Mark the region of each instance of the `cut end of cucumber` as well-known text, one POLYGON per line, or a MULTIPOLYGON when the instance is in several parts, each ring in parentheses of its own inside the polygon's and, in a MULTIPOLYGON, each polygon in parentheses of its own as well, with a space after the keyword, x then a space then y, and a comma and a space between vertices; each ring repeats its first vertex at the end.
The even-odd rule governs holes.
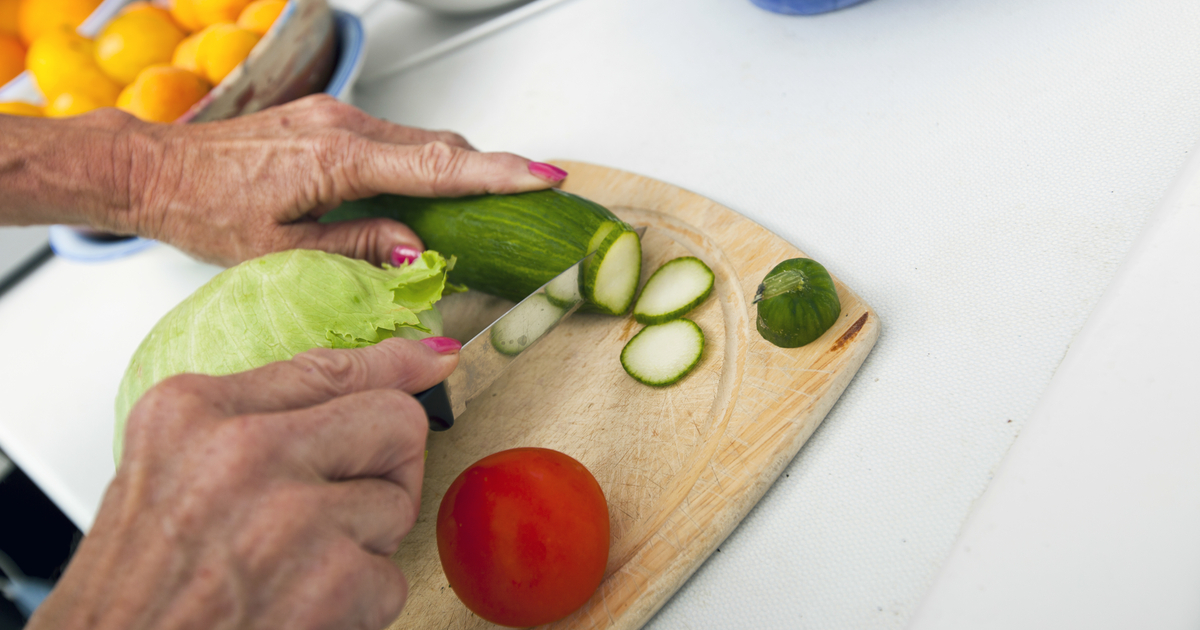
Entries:
POLYGON ((714 282, 714 275, 710 268, 696 257, 683 257, 674 259, 666 263, 651 276, 639 297, 633 313, 636 320, 644 324, 658 324, 681 317, 702 303, 711 293, 714 282))
POLYGON ((607 236, 585 268, 585 275, 582 287, 584 296, 598 311, 612 315, 621 315, 629 310, 636 292, 641 270, 641 250, 640 239, 635 231, 613 230, 607 236))
POLYGON ((631 338, 621 353, 621 363, 629 375, 643 384, 660 387, 678 382, 698 365, 704 349, 704 335, 698 325, 687 319, 676 319, 666 323, 648 326, 631 338))
POLYGON ((490 332, 490 339, 493 346, 501 354, 512 356, 519 354, 540 339, 562 319, 566 310, 553 304, 545 294, 539 293, 532 296, 515 307, 493 326, 490 332))
POLYGON ((562 308, 570 308, 582 300, 579 284, 579 266, 573 266, 570 273, 562 273, 546 285, 545 294, 551 303, 562 308))

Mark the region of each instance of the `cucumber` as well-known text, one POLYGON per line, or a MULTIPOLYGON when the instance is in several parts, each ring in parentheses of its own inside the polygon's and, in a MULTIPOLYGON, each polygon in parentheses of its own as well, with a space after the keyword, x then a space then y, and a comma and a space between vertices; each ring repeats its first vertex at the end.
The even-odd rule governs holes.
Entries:
POLYGON ((621 353, 621 363, 627 373, 636 380, 647 385, 659 387, 676 383, 689 373, 699 363, 704 347, 704 335, 698 325, 685 317, 660 324, 647 326, 628 341, 621 353))
POLYGON ((681 257, 669 261, 663 265, 649 278, 638 299, 633 312, 634 318, 639 322, 645 324, 659 324, 682 316, 699 305, 711 294, 715 277, 710 268, 696 257, 681 257))
POLYGON ((490 332, 490 339, 493 346, 501 354, 512 356, 519 354, 539 339, 561 319, 567 310, 554 304, 545 293, 539 293, 520 303, 493 326, 490 332))
POLYGON ((580 280, 580 291, 592 310, 613 314, 625 313, 632 302, 640 274, 640 240, 628 225, 597 203, 555 189, 508 195, 487 195, 458 198, 422 198, 385 195, 343 204, 321 218, 322 223, 371 217, 388 217, 409 225, 422 239, 427 248, 458 258, 448 280, 479 291, 519 302, 589 253, 596 252, 580 280))
POLYGON ((768 273, 759 288, 755 299, 758 311, 757 328, 763 338, 779 347, 792 348, 807 345, 825 333, 839 318, 841 307, 834 281, 823 266, 811 259, 797 258, 781 262, 768 273))

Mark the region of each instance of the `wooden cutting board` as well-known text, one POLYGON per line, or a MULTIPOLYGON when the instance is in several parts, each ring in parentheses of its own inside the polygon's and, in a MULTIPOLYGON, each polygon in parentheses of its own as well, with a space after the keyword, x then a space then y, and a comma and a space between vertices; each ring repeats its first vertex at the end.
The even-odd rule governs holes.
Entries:
MULTIPOLYGON (((623 371, 618 356, 625 342, 641 328, 633 319, 577 314, 529 351, 468 409, 449 432, 432 434, 419 521, 394 558, 411 583, 408 603, 392 628, 492 628, 462 605, 447 584, 436 551, 435 519, 443 493, 462 470, 487 454, 513 447, 534 446, 559 450, 581 461, 596 476, 608 499, 612 541, 605 581, 580 611, 550 627, 635 629, 644 624, 718 546, 751 509, 816 428, 857 371, 880 334, 876 313, 846 286, 837 282, 843 313, 828 333, 802 349, 780 349, 757 334, 753 298, 762 279, 777 262, 806 254, 750 220, 703 197, 658 181, 595 165, 555 161, 570 173, 562 188, 601 203, 632 225, 649 227, 643 241, 643 281, 666 260, 690 254, 704 260, 717 276, 712 297, 689 315, 706 335, 706 350, 696 370, 675 386, 657 390, 637 383, 623 371)), ((448 334, 468 335, 512 304, 469 292, 443 304, 448 334)))

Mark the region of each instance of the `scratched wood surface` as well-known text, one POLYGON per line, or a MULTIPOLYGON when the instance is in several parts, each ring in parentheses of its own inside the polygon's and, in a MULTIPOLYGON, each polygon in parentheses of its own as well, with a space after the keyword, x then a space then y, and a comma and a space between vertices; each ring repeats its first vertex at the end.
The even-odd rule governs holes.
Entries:
MULTIPOLYGON (((706 335, 706 349, 697 369, 675 386, 654 390, 627 377, 618 360, 621 347, 641 327, 631 319, 578 314, 533 348, 462 416, 451 431, 431 435, 420 519, 393 559, 410 578, 410 600, 392 628, 493 628, 464 607, 448 586, 438 559, 435 540, 436 512, 445 491, 461 470, 488 454, 520 445, 553 448, 578 459, 595 474, 608 499, 612 537, 606 578, 592 599, 575 614, 549 627, 637 629, 651 617, 741 521, 816 428, 860 366, 879 335, 876 313, 838 280, 842 315, 823 337, 801 349, 780 349, 762 339, 756 331, 753 298, 761 279, 777 262, 806 254, 750 220, 707 199, 662 182, 599 166, 563 161, 555 163, 571 172, 562 188, 601 203, 632 224, 650 227, 643 240, 643 282, 661 263, 681 255, 696 255, 716 273, 713 296, 689 315, 706 335)), ((511 304, 469 292, 444 305, 448 334, 467 335, 511 304)))

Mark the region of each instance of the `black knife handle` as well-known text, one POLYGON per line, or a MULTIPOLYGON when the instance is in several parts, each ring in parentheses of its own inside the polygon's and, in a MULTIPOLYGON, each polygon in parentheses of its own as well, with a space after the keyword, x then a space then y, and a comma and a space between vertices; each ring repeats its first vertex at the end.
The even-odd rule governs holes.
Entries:
POLYGON ((415 395, 415 397, 425 410, 428 417, 430 431, 445 431, 452 427, 454 422, 454 416, 444 383, 439 384, 415 395))

